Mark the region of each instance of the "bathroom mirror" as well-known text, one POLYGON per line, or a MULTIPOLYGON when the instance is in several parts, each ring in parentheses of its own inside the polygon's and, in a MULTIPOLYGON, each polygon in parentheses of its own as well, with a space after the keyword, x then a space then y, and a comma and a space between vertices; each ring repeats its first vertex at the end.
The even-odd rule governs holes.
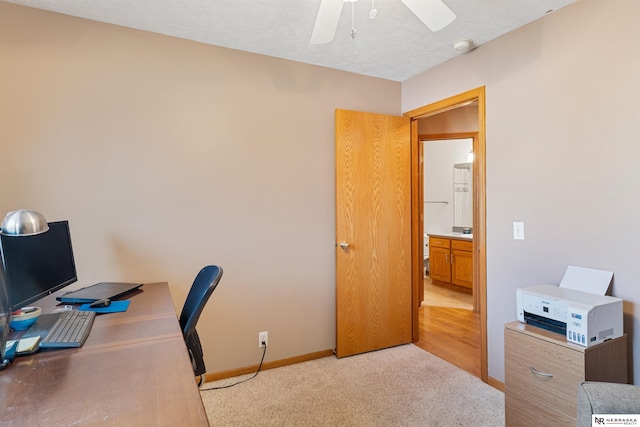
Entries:
POLYGON ((454 202, 454 219, 453 223, 454 227, 473 228, 473 200, 472 163, 462 163, 458 164, 454 164, 453 178, 454 202))

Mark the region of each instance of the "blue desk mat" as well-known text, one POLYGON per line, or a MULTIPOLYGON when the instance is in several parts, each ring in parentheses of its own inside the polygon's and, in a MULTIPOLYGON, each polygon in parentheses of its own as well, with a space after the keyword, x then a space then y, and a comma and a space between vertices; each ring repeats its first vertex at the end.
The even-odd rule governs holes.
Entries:
POLYGON ((111 301, 110 305, 106 307, 96 308, 91 308, 89 303, 83 304, 79 307, 79 310, 86 311, 93 311, 97 313, 105 313, 124 312, 127 310, 131 300, 125 300, 123 301, 111 301))

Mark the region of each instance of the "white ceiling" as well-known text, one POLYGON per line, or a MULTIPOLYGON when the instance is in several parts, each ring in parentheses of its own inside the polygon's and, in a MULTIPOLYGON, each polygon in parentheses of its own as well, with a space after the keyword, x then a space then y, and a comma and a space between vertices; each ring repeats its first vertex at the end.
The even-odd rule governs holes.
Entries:
POLYGON ((191 40, 214 45, 317 65, 395 81, 403 81, 460 54, 452 46, 458 39, 471 39, 478 46, 540 18, 547 13, 572 3, 577 0, 443 0, 457 17, 448 27, 436 32, 431 31, 399 0, 359 0, 354 4, 356 37, 351 39, 352 17, 351 3, 344 4, 334 41, 323 45, 311 45, 310 39, 321 0, 1 0, 7 2, 191 40), (377 10, 377 16, 373 20, 368 17, 373 4, 377 10))

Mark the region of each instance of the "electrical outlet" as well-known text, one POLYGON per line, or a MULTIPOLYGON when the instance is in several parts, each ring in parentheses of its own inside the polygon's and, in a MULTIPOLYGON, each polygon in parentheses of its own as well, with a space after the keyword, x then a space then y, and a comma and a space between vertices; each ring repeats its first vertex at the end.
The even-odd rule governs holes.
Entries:
POLYGON ((261 348, 266 347, 264 346, 268 345, 268 332, 266 331, 262 331, 264 332, 259 332, 258 337, 258 347, 261 348), (264 341, 264 345, 263 343, 264 341))

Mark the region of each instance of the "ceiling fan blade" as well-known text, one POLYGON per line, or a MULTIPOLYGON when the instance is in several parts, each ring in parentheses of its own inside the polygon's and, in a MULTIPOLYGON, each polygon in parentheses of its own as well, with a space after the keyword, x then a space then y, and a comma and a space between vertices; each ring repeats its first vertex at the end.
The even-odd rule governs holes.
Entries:
POLYGON ((445 27, 455 20, 456 16, 453 11, 440 0, 401 0, 431 31, 437 31, 445 27))
POLYGON ((311 44, 323 44, 331 42, 334 37, 342 9, 345 0, 322 0, 316 20, 311 39, 311 44))

